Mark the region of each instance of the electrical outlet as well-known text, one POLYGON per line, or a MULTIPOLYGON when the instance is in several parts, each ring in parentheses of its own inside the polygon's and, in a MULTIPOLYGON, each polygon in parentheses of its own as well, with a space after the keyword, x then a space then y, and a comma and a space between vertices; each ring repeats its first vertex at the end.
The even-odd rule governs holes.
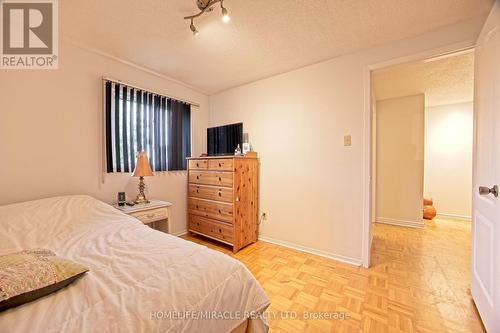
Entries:
POLYGON ((258 225, 259 225, 263 222, 267 220, 267 213, 263 212, 262 212, 258 220, 258 225))
POLYGON ((350 146, 352 145, 351 136, 352 135, 345 135, 344 138, 344 146, 350 146))

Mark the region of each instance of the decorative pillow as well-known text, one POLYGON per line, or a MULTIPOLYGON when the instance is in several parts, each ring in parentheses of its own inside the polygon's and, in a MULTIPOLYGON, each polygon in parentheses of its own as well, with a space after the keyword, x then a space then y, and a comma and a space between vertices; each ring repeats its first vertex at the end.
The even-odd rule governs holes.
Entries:
POLYGON ((34 249, 4 255, 0 256, 0 312, 15 307, 49 294, 65 287, 80 277, 89 269, 79 264, 57 257, 54 252, 44 249, 34 249))

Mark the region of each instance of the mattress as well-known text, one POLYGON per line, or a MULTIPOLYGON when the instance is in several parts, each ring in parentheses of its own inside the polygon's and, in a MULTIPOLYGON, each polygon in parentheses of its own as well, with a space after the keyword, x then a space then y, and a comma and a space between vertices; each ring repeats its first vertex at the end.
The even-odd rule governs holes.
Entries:
POLYGON ((0 206, 0 255, 25 249, 46 248, 54 251, 57 255, 88 266, 90 270, 85 276, 64 289, 30 303, 0 313, 0 327, 2 332, 221 332, 229 332, 249 318, 248 331, 265 332, 269 329, 262 314, 269 305, 269 300, 259 284, 243 264, 224 254, 152 229, 106 204, 88 196, 65 196, 0 206))

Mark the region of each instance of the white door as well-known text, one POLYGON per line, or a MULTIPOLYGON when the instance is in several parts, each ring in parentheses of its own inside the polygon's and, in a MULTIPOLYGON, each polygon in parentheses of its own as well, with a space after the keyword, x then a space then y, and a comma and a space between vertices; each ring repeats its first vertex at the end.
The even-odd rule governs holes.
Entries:
POLYGON ((496 0, 491 13, 480 35, 476 49, 475 90, 475 150, 473 188, 472 254, 471 266, 472 280, 471 288, 472 296, 485 326, 488 332, 500 333, 500 198, 495 186, 500 184, 500 16, 500 0, 496 0))

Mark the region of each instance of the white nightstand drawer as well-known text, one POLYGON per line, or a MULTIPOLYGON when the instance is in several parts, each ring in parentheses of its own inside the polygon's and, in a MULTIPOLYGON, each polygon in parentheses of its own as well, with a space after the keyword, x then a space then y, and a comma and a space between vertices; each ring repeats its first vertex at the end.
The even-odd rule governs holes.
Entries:
POLYGON ((168 217, 168 209, 164 207, 160 208, 158 208, 140 211, 130 213, 130 215, 135 217, 141 221, 146 224, 149 223, 161 220, 167 219, 168 217))
POLYGON ((168 202, 157 200, 152 200, 146 204, 139 204, 132 206, 121 206, 115 205, 114 207, 126 214, 134 217, 140 220, 142 223, 147 225, 152 228, 166 233, 170 233, 170 227, 171 219, 169 215, 169 208, 173 205, 168 202))

